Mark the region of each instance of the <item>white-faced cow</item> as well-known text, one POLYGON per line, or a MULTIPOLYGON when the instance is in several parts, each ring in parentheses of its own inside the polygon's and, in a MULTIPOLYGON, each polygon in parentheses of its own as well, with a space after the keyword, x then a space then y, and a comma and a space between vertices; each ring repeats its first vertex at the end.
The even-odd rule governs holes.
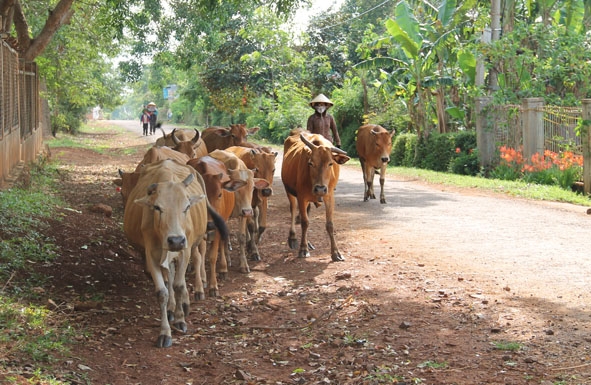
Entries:
POLYGON ((243 143, 247 142, 247 136, 252 135, 258 131, 260 127, 255 127, 247 129, 245 124, 231 124, 229 128, 214 126, 206 128, 202 134, 202 138, 210 152, 217 149, 220 150, 224 150, 232 146, 239 146, 243 143))
POLYGON ((124 213, 124 232, 130 244, 144 254, 146 262, 146 268, 152 278, 160 308, 159 317, 161 321, 160 334, 155 345, 159 347, 169 347, 172 343, 171 328, 169 322, 169 316, 177 329, 186 333, 187 327, 185 319, 189 312, 190 302, 185 280, 185 273, 192 254, 201 259, 199 246, 204 244, 207 228, 207 213, 211 215, 217 228, 227 233, 224 220, 209 206, 205 193, 205 188, 202 178, 192 167, 168 159, 147 165, 142 170, 137 185, 131 192, 124 213))
MULTIPOLYGON (((210 156, 205 156, 197 159, 191 159, 188 164, 196 169, 202 176, 205 183, 207 195, 211 204, 224 220, 230 219, 235 203, 235 192, 245 187, 248 181, 238 172, 229 172, 223 162, 210 156)), ((221 279, 225 279, 228 269, 225 251, 226 251, 226 242, 222 243, 221 233, 216 232, 208 248, 207 259, 209 263, 209 275, 207 279, 210 297, 215 297, 219 295, 217 276, 218 272, 221 279), (218 251, 220 256, 220 262, 219 266, 217 265, 218 255, 218 251)), ((196 281, 206 275, 202 273, 206 267, 204 265, 195 266, 196 272, 201 274, 195 276, 196 281)))
POLYGON ((249 217, 248 224, 248 250, 250 255, 250 259, 256 261, 260 260, 260 255, 257 246, 263 233, 267 226, 267 217, 268 199, 272 194, 272 186, 275 170, 275 163, 278 152, 267 152, 260 148, 254 148, 239 146, 231 146, 227 150, 235 154, 245 163, 246 167, 254 171, 254 177, 265 179, 269 183, 269 187, 259 190, 255 190, 253 194, 252 206, 254 213, 253 217, 249 217))
POLYGON ((339 167, 350 159, 343 150, 335 147, 321 135, 294 130, 284 143, 284 153, 281 176, 290 205, 291 222, 288 243, 291 249, 297 249, 297 239, 295 233, 296 212, 299 206, 299 212, 301 224, 301 239, 299 251, 299 257, 308 257, 310 245, 307 239, 307 233, 309 222, 307 209, 309 204, 313 203, 318 206, 324 203, 326 214, 326 230, 329 236, 331 245, 331 260, 336 261, 344 261, 343 257, 338 249, 334 236, 333 213, 335 207, 334 192, 339 176, 339 167))
MULTIPOLYGON (((234 192, 235 201, 231 217, 239 219, 239 230, 238 237, 240 248, 240 261, 239 270, 243 273, 249 273, 250 271, 246 255, 246 244, 247 222, 249 218, 253 216, 252 199, 254 189, 260 190, 269 188, 270 184, 264 179, 254 177, 254 172, 246 167, 243 161, 231 152, 223 150, 215 150, 208 155, 224 163, 232 180, 241 180, 246 182, 245 187, 239 189, 234 192)), ((219 262, 224 264, 224 261, 219 262)))
POLYGON ((386 167, 390 160, 390 154, 392 150, 392 141, 395 131, 389 132, 381 126, 377 125, 369 124, 360 127, 357 132, 356 147, 359 157, 363 174, 364 184, 364 201, 368 201, 368 199, 376 199, 374 192, 373 182, 376 170, 380 170, 380 203, 385 204, 386 202, 384 190, 386 167))

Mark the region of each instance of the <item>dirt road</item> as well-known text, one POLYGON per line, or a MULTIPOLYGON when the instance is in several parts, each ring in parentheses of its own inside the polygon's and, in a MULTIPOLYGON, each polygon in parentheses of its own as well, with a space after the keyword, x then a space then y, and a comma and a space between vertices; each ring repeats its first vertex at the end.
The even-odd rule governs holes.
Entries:
MULTIPOLYGON (((46 275, 55 276, 52 300, 73 301, 85 292, 104 299, 101 310, 77 316, 76 322, 89 328, 75 352, 76 363, 93 368, 84 374, 96 384, 211 384, 387 384, 396 383, 449 384, 591 384, 591 295, 589 291, 591 268, 585 239, 591 225, 586 207, 523 200, 466 189, 458 189, 403 180, 391 174, 386 181, 386 206, 377 201, 363 202, 362 176, 357 168, 343 166, 336 194, 336 237, 346 262, 331 263, 322 208, 312 210, 310 240, 317 248, 304 260, 287 247, 288 205, 280 179, 279 158, 269 210, 270 224, 261 243, 262 262, 251 262, 251 274, 243 275, 233 269, 220 289, 221 297, 193 303, 188 335, 173 334, 173 347, 164 351, 152 347, 158 329, 152 283, 141 274, 142 261, 132 255, 120 230, 122 208, 109 183, 119 167, 132 168, 141 154, 124 158, 118 149, 106 156, 65 148, 59 157, 74 170, 69 189, 79 193, 70 198, 71 207, 83 212, 89 203, 108 203, 114 206, 112 223, 89 213, 81 226, 75 214, 65 213, 68 222, 55 231, 70 237, 62 247, 72 253, 46 275), (496 347, 499 340, 517 342, 521 348, 514 350, 496 347), (82 229, 87 229, 104 242, 91 241, 82 229), (93 245, 82 253, 71 244, 93 245), (77 277, 89 277, 90 286, 76 281, 77 277), (88 261, 101 261, 99 269, 88 265, 88 261)), ((113 139, 120 148, 150 144, 160 135, 142 137, 139 122, 111 121, 133 133, 113 139)))

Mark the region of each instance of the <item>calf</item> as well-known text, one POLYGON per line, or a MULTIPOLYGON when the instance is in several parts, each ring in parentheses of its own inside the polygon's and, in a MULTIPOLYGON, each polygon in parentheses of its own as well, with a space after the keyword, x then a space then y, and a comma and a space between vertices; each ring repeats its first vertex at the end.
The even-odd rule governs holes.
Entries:
POLYGON ((374 192, 373 183, 374 177, 376 170, 380 169, 380 203, 385 204, 386 202, 384 190, 386 167, 390 160, 390 154, 392 150, 392 141, 395 131, 389 132, 381 126, 372 124, 362 126, 358 129, 356 141, 356 147, 359 157, 363 174, 364 184, 364 201, 368 201, 368 199, 376 199, 374 192))

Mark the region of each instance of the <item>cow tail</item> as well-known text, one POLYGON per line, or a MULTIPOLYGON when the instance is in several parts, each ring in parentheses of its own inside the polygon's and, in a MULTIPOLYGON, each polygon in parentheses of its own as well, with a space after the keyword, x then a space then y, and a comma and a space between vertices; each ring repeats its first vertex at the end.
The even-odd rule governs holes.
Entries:
POLYGON ((208 212, 215 226, 220 234, 221 238, 224 242, 227 242, 229 238, 229 231, 226 223, 222 217, 215 210, 208 202, 207 206, 208 212))

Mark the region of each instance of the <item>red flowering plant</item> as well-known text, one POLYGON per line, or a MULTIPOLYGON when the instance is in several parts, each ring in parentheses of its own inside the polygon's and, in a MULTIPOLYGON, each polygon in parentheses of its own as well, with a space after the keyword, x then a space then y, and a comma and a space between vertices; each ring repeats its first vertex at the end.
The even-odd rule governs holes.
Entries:
POLYGON ((500 156, 500 164, 491 173, 491 177, 500 179, 509 180, 521 179, 529 183, 553 185, 558 185, 565 189, 571 189, 574 183, 582 178, 582 173, 583 157, 570 151, 565 151, 558 153, 547 150, 542 154, 536 153, 527 161, 523 158, 522 151, 503 146, 499 148, 500 156))

